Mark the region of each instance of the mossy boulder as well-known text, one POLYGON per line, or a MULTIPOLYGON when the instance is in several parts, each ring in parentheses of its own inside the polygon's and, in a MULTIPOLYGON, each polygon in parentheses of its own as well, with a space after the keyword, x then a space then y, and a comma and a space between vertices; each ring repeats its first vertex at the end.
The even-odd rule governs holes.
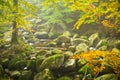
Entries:
POLYGON ((61 45, 63 43, 70 43, 71 41, 72 40, 68 37, 62 35, 60 36, 54 41, 58 44, 56 45, 61 45))
POLYGON ((64 68, 67 70, 72 71, 70 70, 75 70, 76 66, 76 60, 74 59, 70 59, 66 60, 66 61, 64 65, 64 68))
POLYGON ((71 78, 67 76, 64 76, 57 79, 58 80, 73 80, 71 78))
POLYGON ((13 71, 12 70, 11 74, 10 74, 13 79, 18 79, 18 78, 21 74, 21 72, 17 70, 13 71))
POLYGON ((23 68, 27 65, 26 64, 25 60, 21 60, 17 58, 13 58, 13 59, 9 61, 8 66, 8 67, 10 70, 14 70, 15 69, 20 70, 25 69, 23 68))
POLYGON ((41 39, 48 39, 49 37, 48 33, 46 32, 37 32, 34 34, 36 38, 41 39))
POLYGON ((68 49, 68 51, 75 52, 75 46, 69 46, 68 49))
POLYGON ((95 80, 118 80, 116 75, 114 74, 105 74, 101 76, 96 78, 95 80))
POLYGON ((44 69, 43 71, 38 73, 34 76, 34 80, 55 80, 53 75, 51 71, 48 69, 44 69))
POLYGON ((62 54, 64 52, 62 50, 55 48, 51 51, 52 56, 53 55, 58 54, 62 54))
POLYGON ((19 76, 18 80, 33 80, 33 76, 31 71, 30 70, 28 71, 22 71, 20 77, 19 76))
POLYGON ((40 66, 41 71, 42 70, 46 68, 55 69, 61 67, 64 61, 64 55, 62 54, 57 54, 52 56, 51 56, 47 58, 44 60, 43 61, 41 65, 40 66))
POLYGON ((47 46, 50 47, 55 47, 56 46, 56 42, 53 41, 53 42, 48 43, 47 46))
POLYGON ((98 33, 94 33, 88 38, 89 42, 89 45, 95 45, 96 43, 94 42, 98 39, 99 35, 98 33))
POLYGON ((40 71, 40 67, 42 63, 42 61, 46 59, 46 57, 44 56, 37 56, 36 63, 36 69, 38 73, 40 71))
POLYGON ((89 46, 87 44, 83 43, 79 44, 76 48, 76 52, 74 53, 80 53, 81 52, 88 51, 89 46))
POLYGON ((36 72, 36 60, 28 60, 27 63, 27 68, 33 72, 36 72))
POLYGON ((47 54, 49 52, 46 50, 39 50, 41 51, 37 52, 36 57, 39 56, 43 56, 47 54))

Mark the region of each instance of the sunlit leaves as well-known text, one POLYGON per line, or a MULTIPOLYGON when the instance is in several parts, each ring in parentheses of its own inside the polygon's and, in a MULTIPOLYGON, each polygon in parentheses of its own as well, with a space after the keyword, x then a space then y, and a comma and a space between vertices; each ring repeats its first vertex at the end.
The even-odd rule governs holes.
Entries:
POLYGON ((94 74, 96 74, 100 72, 105 69, 105 65, 110 64, 108 65, 112 65, 111 66, 114 70, 115 73, 119 76, 120 76, 120 68, 119 70, 120 66, 120 57, 118 56, 119 52, 113 51, 105 51, 95 50, 91 50, 91 51, 80 53, 74 55, 69 58, 72 59, 85 59, 88 63, 86 65, 92 66, 94 71, 94 74))

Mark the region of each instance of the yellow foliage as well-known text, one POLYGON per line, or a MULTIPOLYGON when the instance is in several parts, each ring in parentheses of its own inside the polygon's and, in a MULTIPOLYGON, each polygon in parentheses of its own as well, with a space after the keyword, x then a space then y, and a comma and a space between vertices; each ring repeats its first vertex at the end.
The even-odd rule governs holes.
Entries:
POLYGON ((100 72, 105 69, 105 65, 107 64, 111 65, 111 66, 114 70, 115 73, 119 76, 120 76, 120 57, 119 57, 117 52, 111 51, 104 51, 96 50, 92 50, 90 51, 77 54, 74 55, 69 58, 72 59, 84 59, 88 62, 87 65, 92 66, 94 71, 94 74, 96 74, 100 72))

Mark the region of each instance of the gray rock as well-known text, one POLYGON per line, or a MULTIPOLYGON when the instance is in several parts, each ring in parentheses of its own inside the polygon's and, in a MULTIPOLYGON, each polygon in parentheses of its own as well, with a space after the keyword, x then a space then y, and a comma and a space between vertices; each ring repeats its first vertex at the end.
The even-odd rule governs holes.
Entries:
POLYGON ((116 75, 114 74, 105 74, 101 76, 96 78, 95 80, 118 80, 116 75))
POLYGON ((40 66, 41 70, 45 69, 46 68, 55 69, 61 67, 64 61, 64 55, 62 54, 58 54, 51 56, 45 59, 40 66))
POLYGON ((55 80, 53 75, 49 69, 44 69, 43 71, 38 73, 34 76, 34 80, 55 80))

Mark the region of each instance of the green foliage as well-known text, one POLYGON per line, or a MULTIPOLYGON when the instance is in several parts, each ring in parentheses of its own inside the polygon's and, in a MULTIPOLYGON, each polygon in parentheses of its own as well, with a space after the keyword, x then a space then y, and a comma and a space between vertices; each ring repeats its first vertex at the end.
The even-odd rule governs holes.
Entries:
POLYGON ((51 24, 62 23, 66 22, 64 23, 69 23, 74 21, 70 16, 71 10, 70 9, 63 6, 62 3, 58 3, 58 5, 55 5, 58 7, 50 7, 48 8, 43 6, 46 4, 42 5, 41 4, 41 8, 40 12, 43 12, 39 14, 40 18, 44 19, 42 20, 45 21, 45 24, 51 24), (69 16, 69 17, 68 18, 68 16, 69 16))

